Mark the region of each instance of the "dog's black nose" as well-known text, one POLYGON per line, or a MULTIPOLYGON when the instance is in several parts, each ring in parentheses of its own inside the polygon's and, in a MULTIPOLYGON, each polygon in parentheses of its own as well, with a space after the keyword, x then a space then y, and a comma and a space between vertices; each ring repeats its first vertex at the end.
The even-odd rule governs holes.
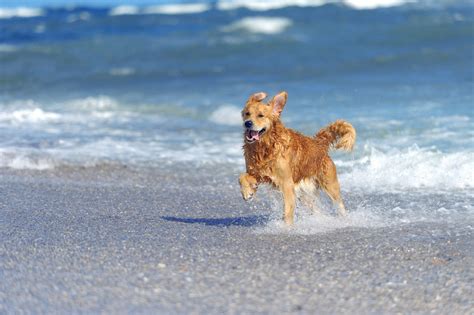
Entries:
POLYGON ((251 128, 253 124, 252 121, 248 120, 249 121, 246 121, 244 125, 245 125, 246 128, 251 128))

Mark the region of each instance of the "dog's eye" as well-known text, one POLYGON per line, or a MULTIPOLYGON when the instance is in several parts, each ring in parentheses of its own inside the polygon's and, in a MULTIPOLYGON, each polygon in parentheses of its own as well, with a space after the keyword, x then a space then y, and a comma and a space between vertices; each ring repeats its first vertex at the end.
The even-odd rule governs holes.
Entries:
POLYGON ((250 114, 251 113, 247 112, 246 111, 245 116, 249 116, 250 114))
POLYGON ((265 116, 263 114, 259 114, 258 116, 259 118, 263 118, 265 116))

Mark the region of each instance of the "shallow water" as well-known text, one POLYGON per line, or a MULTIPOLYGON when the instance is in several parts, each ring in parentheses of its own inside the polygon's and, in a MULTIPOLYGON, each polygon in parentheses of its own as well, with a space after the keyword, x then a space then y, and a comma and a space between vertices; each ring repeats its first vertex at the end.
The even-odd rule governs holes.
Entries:
MULTIPOLYGON (((349 214, 345 217, 338 216, 335 208, 327 197, 322 195, 314 202, 316 211, 307 208, 301 205, 297 206, 295 213, 296 217, 294 227, 290 229, 285 225, 281 218, 283 214, 283 203, 279 194, 275 192, 269 192, 269 202, 265 206, 257 205, 253 207, 255 211, 263 208, 269 210, 269 216, 261 220, 262 225, 254 229, 257 234, 297 234, 308 235, 332 232, 342 229, 350 229, 397 228, 410 224, 429 224, 441 222, 448 225, 463 222, 468 229, 474 230, 474 205, 473 190, 468 190, 455 192, 437 193, 427 190, 420 190, 393 192, 374 191, 370 192, 352 191, 346 189, 343 193, 345 204, 349 214)), ((457 233, 453 228, 452 233, 457 233)))

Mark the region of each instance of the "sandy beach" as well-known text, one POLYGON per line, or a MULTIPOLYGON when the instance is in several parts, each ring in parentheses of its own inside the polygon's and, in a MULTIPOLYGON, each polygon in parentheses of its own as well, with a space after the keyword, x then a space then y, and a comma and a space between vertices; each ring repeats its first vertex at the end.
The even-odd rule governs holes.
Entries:
POLYGON ((474 306, 472 298, 474 278, 472 222, 420 222, 381 227, 347 227, 320 233, 299 233, 297 220, 294 231, 271 228, 279 214, 263 195, 251 204, 242 202, 235 178, 231 176, 220 177, 209 171, 197 169, 193 172, 161 169, 135 170, 117 166, 82 169, 60 169, 49 171, 27 171, 1 170, 0 195, 0 314, 26 313, 114 313, 209 314, 331 314, 338 313, 391 314, 398 313, 471 314, 474 306))

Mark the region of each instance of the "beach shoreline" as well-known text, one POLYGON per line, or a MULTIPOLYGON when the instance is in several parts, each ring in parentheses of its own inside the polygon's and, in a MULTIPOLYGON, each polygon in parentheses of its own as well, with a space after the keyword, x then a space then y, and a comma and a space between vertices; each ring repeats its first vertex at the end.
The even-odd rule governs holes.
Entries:
POLYGON ((0 187, 0 273, 3 279, 0 285, 0 312, 9 314, 19 311, 27 313, 130 313, 202 313, 211 314, 234 313, 395 313, 402 312, 468 314, 474 306, 470 298, 473 288, 473 232, 471 218, 464 222, 416 222, 378 227, 348 227, 320 233, 302 234, 278 230, 268 233, 268 228, 278 215, 263 196, 251 204, 242 202, 234 176, 215 176, 208 170, 191 172, 171 168, 140 170, 115 165, 110 167, 37 171, 2 169, 0 187))

